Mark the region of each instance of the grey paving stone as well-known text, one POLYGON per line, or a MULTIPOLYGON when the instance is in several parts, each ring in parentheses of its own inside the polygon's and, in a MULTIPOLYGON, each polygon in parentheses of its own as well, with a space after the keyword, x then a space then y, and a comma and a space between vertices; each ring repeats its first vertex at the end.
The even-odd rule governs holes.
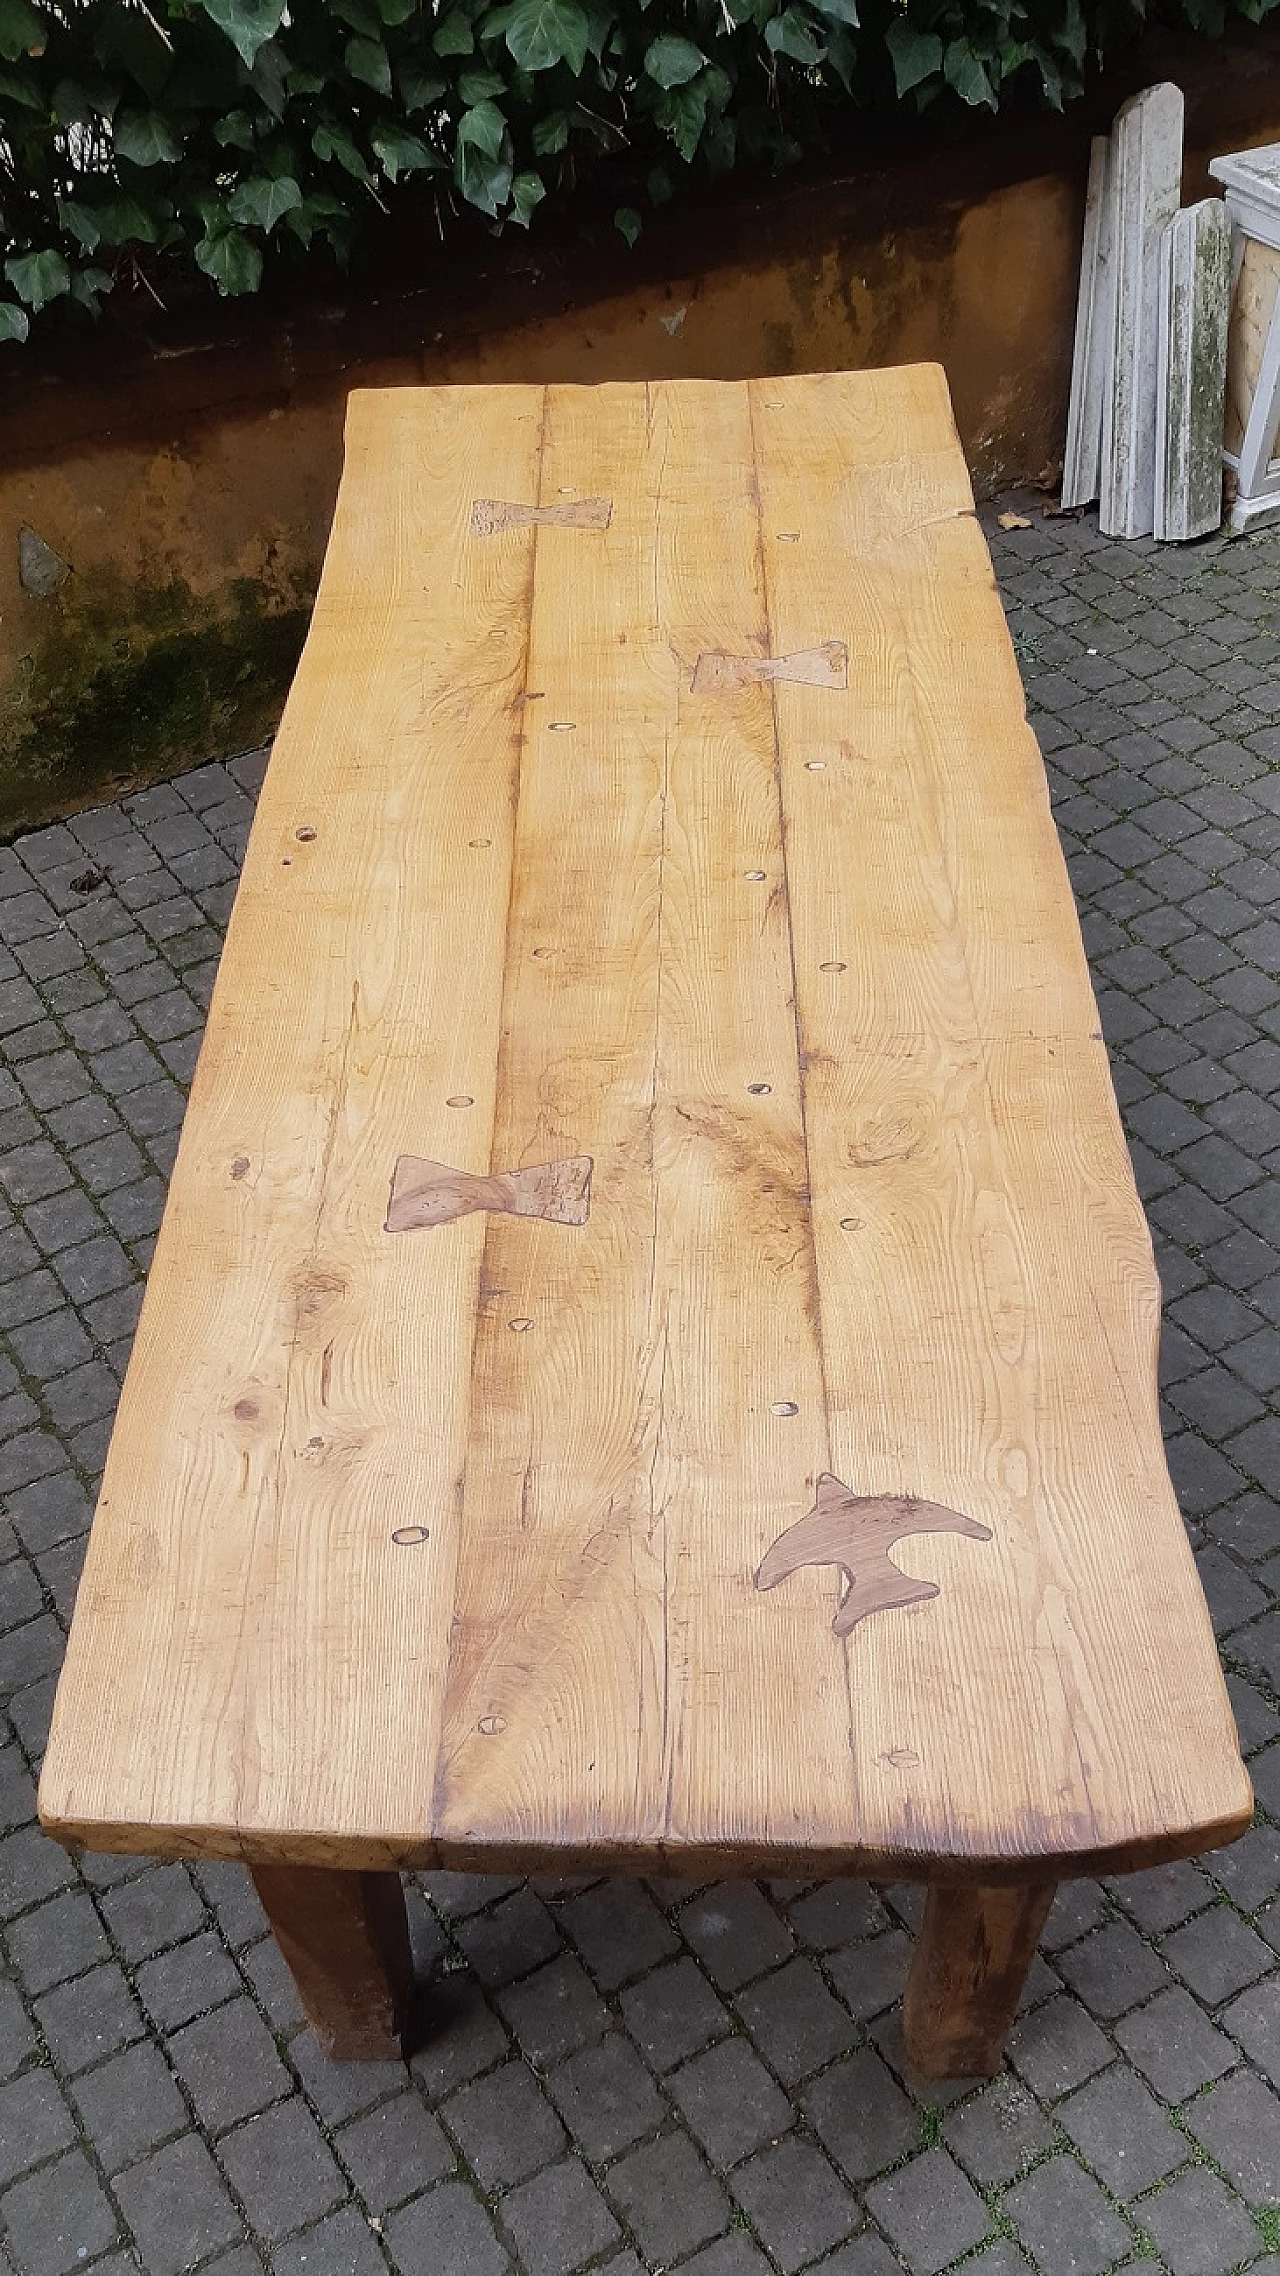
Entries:
POLYGON ((452 2172, 456 2163, 455 2153, 438 2121, 426 2110, 419 2096, 412 2091, 399 2093, 345 2127, 334 2137, 337 2153, 365 2203, 377 2216, 385 2213, 452 2172))
POLYGON ((792 1936, 762 1891, 752 1882, 729 1882, 702 1893, 683 1908, 680 1917, 680 1930, 716 1984, 723 1990, 734 1991, 786 1958, 793 1950, 792 1936))
POLYGON ((620 2230, 594 2182, 582 2166, 571 2158, 546 2170, 502 2199, 501 2217, 530 2276, 567 2276, 619 2240, 620 2230))
POLYGON ((441 2114, 462 2151, 464 2158, 485 2191, 515 2184, 561 2153, 567 2143, 564 2129, 527 2065, 515 2059, 461 2090, 442 2105, 441 2114))
POLYGON ((1260 1938, 1226 1905, 1215 1906, 1164 1939, 1162 1948, 1171 1965, 1193 1993, 1206 2004, 1218 2005, 1273 1968, 1274 1956, 1260 1938))
POLYGON ((1280 1984, 1274 1976, 1243 1993, 1221 2013, 1220 2020, 1224 2028, 1232 2033, 1262 2076, 1275 2086, 1280 2087, 1280 1984))
POLYGON ((887 1913, 874 1891, 864 1883, 853 1881, 831 1881, 807 1893, 789 1908, 788 1919, 799 1940, 816 1952, 827 1953, 882 1932, 889 1924, 887 1913))
POLYGON ((1078 2001, 1065 1993, 1017 2020, 1008 2040, 1008 2058, 1034 2094, 1051 2099, 1081 2084, 1109 2061, 1112 2050, 1105 2036, 1078 2001))
POLYGON ((526 2059, 545 2070, 601 2036, 610 2023, 609 2012, 578 1960, 566 1954, 514 1985, 502 1988, 495 1995, 495 2003, 518 2039, 526 2059))
POLYGON ((1187 2160, 1188 2142, 1170 2122, 1165 2112, 1126 2065, 1116 2064, 1056 2107, 1055 2115, 1084 2159, 1114 2197, 1127 2201, 1164 2178, 1187 2160))
POLYGON ((1097 2185, 1070 2157, 1062 2156, 1047 2161, 1005 2195, 1005 2208, 1042 2276, 1100 2276, 1100 2272, 1131 2249, 1131 2234, 1097 2185))
POLYGON ((1031 2095, 1007 2072, 945 2118, 942 2130, 945 2143, 981 2190, 1002 2186, 1014 2179, 1028 2164, 1044 2155, 1056 2142, 1055 2128, 1031 2095))
POLYGON ((1193 2100, 1186 2111, 1186 2124, 1249 2205, 1256 2207, 1280 2208, 1280 2096, 1259 2078, 1243 2068, 1193 2100))
POLYGON ((750 2217, 756 2233, 785 2276, 810 2262, 851 2233, 862 2221, 857 2201, 818 2149, 800 2139, 788 2138, 754 2156, 737 2168, 732 2177, 733 2193, 750 2217))
POLYGON ((866 2190, 865 2201, 869 2211, 915 2276, 932 2276, 960 2254, 982 2242, 989 2232, 990 2218, 986 2205, 945 2149, 932 2148, 866 2190))
POLYGON ((9 2244, 20 2276, 66 2276, 114 2242, 118 2232, 115 2215, 83 2151, 78 2148, 7 2191, 0 2207, 9 2244))
POLYGON ((1259 2233, 1244 2208, 1214 2173, 1196 2167, 1156 2194, 1142 2206, 1143 2220, 1173 2276, 1223 2276, 1257 2251, 1259 2233))
POLYGON ((554 1920, 529 1889, 521 1889, 488 1912, 459 1923, 455 1933, 480 1981, 488 1987, 499 1986, 529 1974, 560 1950, 560 1939, 554 1920))
MULTIPOLYGON (((367 2219, 353 2206, 347 2206, 275 2248, 272 2258, 273 2276, 385 2276, 386 2264, 367 2219)), ((244 2276, 259 2276, 261 2265, 256 2254, 245 2258, 244 2276)), ((220 2260, 207 2276, 219 2276, 225 2264, 220 2260)))
POLYGON ((678 1938, 650 1895, 635 1882, 611 1880, 596 1885, 562 1906, 560 1917, 589 1971, 602 1990, 610 1993, 679 1950, 678 1938))
POLYGON ((35 2012, 49 2048, 63 2070, 72 2075, 144 2034, 143 2016, 121 1968, 111 1960, 36 2000, 35 2012))
POLYGON ((487 2006, 476 1985, 459 1978, 447 1978, 433 1986, 429 2008, 428 2037, 412 2056, 411 2071, 433 2102, 490 2067, 508 2053, 508 2042, 500 2022, 487 2006))
POLYGON ((279 2056, 272 2036, 249 1998, 236 1998, 177 2032, 169 2041, 169 2056, 192 2101, 202 2126, 214 2135, 265 2108, 270 2103, 293 2091, 293 2082, 279 2056))
POLYGON ((245 2208, 253 2233, 273 2243, 333 2209, 346 2195, 346 2184, 316 2123, 299 2099, 278 2104, 222 2138, 218 2150, 219 2162, 245 2208))
POLYGON ((176 2031, 185 2023, 237 1993, 242 1987, 234 1966, 213 1932, 205 1931, 139 1967, 136 1977, 137 1989, 152 2020, 164 2031, 176 2031))
POLYGON ((646 2069, 628 2039, 616 2032, 574 2056, 548 2078, 548 2090, 583 2154, 594 2163, 610 2159, 659 2126, 667 2110, 646 2069))
POLYGON ((0 2080, 7 2080, 26 2066, 29 2059, 36 2052, 37 2041, 15 1986, 11 1981, 0 1979, 0 2080))
POLYGON ((830 2155, 849 2178, 860 2183, 900 2160, 915 2145, 919 2131, 916 2111, 875 2051, 864 2047, 833 2066, 806 2089, 801 2101, 808 2121, 830 2155))
POLYGON ((761 2053, 786 2084, 792 2085, 809 2076, 852 2046, 857 2035, 848 2013, 828 1991, 811 1961, 799 1957, 738 1993, 738 2010, 761 2053))
POLYGON ((195 2133, 188 2133, 117 2176, 113 2186, 148 2276, 180 2276, 220 2246, 230 2244, 242 2234, 243 2223, 207 2148, 195 2133))
POLYGON ((649 2259, 664 2264, 692 2250, 729 2227, 732 2209, 719 2182, 713 2177, 690 2140, 683 2133, 671 2133, 628 2154, 609 2171, 608 2192, 649 2259))
POLYGON ((389 2219, 385 2232, 393 2266, 400 2276, 425 2276, 425 2272, 450 2271, 452 2276, 500 2276, 511 2267, 510 2257, 497 2236, 489 2216, 469 2187, 459 2182, 444 2182, 389 2219))
POLYGON ((33 1996, 89 1969, 94 1963, 108 1957, 109 1947, 88 1893, 73 1889, 50 1899, 35 1910, 11 1922, 5 1931, 10 1953, 26 1991, 33 1996))
POLYGON ((0 2089, 0 2189, 75 2140, 76 2129, 65 2101, 51 2073, 44 2069, 24 2074, 0 2089))
POLYGON ((693 2135, 717 2169, 726 2168, 790 2130, 795 2116, 786 2097, 743 2039, 735 2037, 714 2045, 668 2076, 667 2087, 693 2135))
POLYGON ((1163 2100, 1177 2104, 1231 2068, 1235 2057, 1230 2043, 1180 1986, 1159 1994, 1152 2002, 1118 2022, 1114 2037, 1163 2100))
POLYGON ((149 2042, 133 2046, 80 2076, 73 2090, 81 2122, 108 2174, 132 2163, 170 2137, 189 2130, 188 2110, 160 2053, 149 2042))
POLYGON ((205 1904, 182 1865, 173 1862, 148 1871, 101 1897, 101 1910, 109 1930, 126 1963, 140 1962, 197 1931, 205 1924, 205 1904))
POLYGON ((729 2029, 731 2019, 694 1961, 684 1956, 669 1965, 655 1968, 638 1983, 621 1991, 619 2002, 624 2020, 647 2060, 659 2071, 668 2069, 729 2029))

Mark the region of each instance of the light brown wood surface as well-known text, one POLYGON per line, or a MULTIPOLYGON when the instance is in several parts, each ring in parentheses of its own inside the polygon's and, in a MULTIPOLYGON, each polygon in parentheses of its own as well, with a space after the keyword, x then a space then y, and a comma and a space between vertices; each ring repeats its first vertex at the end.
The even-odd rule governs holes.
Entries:
POLYGON ((46 1825, 92 1845, 325 1865, 607 1863, 1029 1880, 1180 1855, 1242 1831, 1252 1806, 1209 1625, 1161 1452, 1155 1385, 1158 1290, 1043 777, 939 371, 919 369, 738 384, 399 391, 352 397, 346 471, 314 624, 263 790, 95 1523, 40 1793, 46 1825), (586 1221, 511 1206, 518 1172, 579 1193, 590 1161, 586 1221), (393 1181, 429 1192, 417 1223, 386 1230, 393 1181), (841 1517, 834 1564, 822 1525, 769 1552, 819 1504, 841 1517))

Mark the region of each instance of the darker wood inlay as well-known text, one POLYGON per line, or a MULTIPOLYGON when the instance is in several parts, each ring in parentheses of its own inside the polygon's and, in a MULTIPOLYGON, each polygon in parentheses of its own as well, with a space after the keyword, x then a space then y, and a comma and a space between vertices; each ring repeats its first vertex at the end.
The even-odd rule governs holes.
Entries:
POLYGON ((832 1627, 836 1636, 847 1636, 858 1622, 873 1612, 905 1606, 938 1595, 938 1584, 905 1575, 891 1560, 888 1549, 899 1539, 917 1533, 951 1532, 982 1540, 991 1539, 990 1529, 944 1505, 910 1496, 861 1496, 853 1494, 831 1473, 820 1475, 814 1507, 776 1539, 755 1574, 755 1586, 762 1591, 773 1587, 806 1564, 839 1565, 847 1582, 832 1627))
POLYGON ((512 527, 547 525, 604 530, 610 526, 613 501, 608 497, 596 497, 556 505, 540 506, 495 499, 478 499, 473 504, 471 522, 472 534, 490 536, 512 527))
POLYGON ((723 693, 761 682, 784 681, 846 691, 848 656, 846 643, 832 640, 821 645, 775 657, 756 658, 720 652, 702 652, 698 657, 691 685, 695 693, 723 693))
POLYGON ((517 1171, 478 1176, 426 1158, 400 1156, 395 1167, 385 1230, 392 1233, 449 1223, 476 1211, 546 1219, 558 1223, 579 1225, 588 1221, 592 1157, 574 1157, 517 1171))

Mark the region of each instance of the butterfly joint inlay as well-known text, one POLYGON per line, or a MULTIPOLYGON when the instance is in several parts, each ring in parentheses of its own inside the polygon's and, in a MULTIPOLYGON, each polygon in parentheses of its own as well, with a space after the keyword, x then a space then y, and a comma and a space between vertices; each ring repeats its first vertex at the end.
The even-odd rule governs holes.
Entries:
POLYGON ((908 1495, 859 1496, 849 1491, 832 1473, 821 1474, 813 1507, 778 1537, 763 1559, 754 1577, 757 1590, 771 1589, 803 1566, 833 1564, 840 1568, 846 1581, 833 1624, 833 1632, 842 1638, 872 1612, 902 1607, 938 1596, 938 1584, 906 1575, 894 1564, 888 1553, 895 1541, 912 1534, 947 1532, 985 1541, 991 1539, 991 1529, 945 1505, 908 1495))
POLYGON ((708 650, 699 654, 692 679, 692 691, 701 694, 717 694, 764 682, 788 682, 845 691, 848 684, 848 651, 845 643, 834 639, 817 646, 774 657, 755 657, 708 650))
POLYGON ((576 1157, 515 1171, 476 1175, 429 1159, 403 1155, 396 1161, 385 1230, 394 1233, 446 1224, 478 1211, 542 1218, 561 1224, 580 1225, 588 1221, 592 1157, 576 1157))
POLYGON ((523 502, 485 498, 473 501, 471 520, 472 533, 479 536, 493 536, 508 528, 531 526, 558 526, 604 530, 610 527, 613 504, 611 497, 594 497, 552 505, 533 505, 523 502))

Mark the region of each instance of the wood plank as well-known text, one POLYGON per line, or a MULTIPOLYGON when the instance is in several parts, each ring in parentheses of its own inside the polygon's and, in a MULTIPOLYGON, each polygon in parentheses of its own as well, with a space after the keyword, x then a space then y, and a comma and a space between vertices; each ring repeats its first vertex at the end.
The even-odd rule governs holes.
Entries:
POLYGON ((478 1172, 489 1168, 515 780, 535 535, 527 528, 485 545, 464 537, 477 494, 536 495, 544 397, 532 390, 434 393, 352 397, 343 485, 312 630, 263 789, 102 1489, 42 1782, 45 1822, 115 1848, 235 1852, 377 1866, 418 1851, 430 1813, 484 1217, 468 1216, 423 1240, 383 1234, 394 1160, 413 1152, 478 1172))
POLYGON ((1178 86, 1166 81, 1132 96, 1119 110, 1112 131, 1107 174, 1113 218, 1114 361, 1104 398, 1101 449, 1100 527, 1106 534, 1130 538, 1151 534, 1154 521, 1160 248, 1163 232, 1178 210, 1181 192, 1184 98, 1178 86))
MULTIPOLYGON (((1243 1823, 1249 1800, 1210 1626, 1163 1460, 1155 1395, 1159 1289, 1107 1072, 1106 1055, 1038 753, 958 450, 944 444, 948 409, 940 372, 753 384, 771 635, 780 648, 799 644, 839 570, 850 658, 849 727, 832 727, 829 698, 776 684, 832 1469, 852 1493, 927 1496, 991 1528, 989 1544, 949 1536, 899 1545, 898 1563, 941 1584, 939 1598, 861 1625, 847 1641, 861 1834, 893 1856, 1012 1860, 1162 1844, 1173 1829, 1243 1823)), ((814 1795, 814 1837, 829 1824, 832 1798, 814 1795)))
POLYGON ((1212 197, 1180 212, 1167 227, 1162 245, 1154 535, 1159 539, 1182 542, 1217 531, 1222 519, 1224 403, 1232 260, 1230 223, 1222 200, 1212 197))
POLYGON ((1111 380, 1115 343, 1114 257, 1116 217, 1108 137, 1100 136, 1091 139, 1061 496, 1064 509, 1090 503, 1099 497, 1104 403, 1111 380))

